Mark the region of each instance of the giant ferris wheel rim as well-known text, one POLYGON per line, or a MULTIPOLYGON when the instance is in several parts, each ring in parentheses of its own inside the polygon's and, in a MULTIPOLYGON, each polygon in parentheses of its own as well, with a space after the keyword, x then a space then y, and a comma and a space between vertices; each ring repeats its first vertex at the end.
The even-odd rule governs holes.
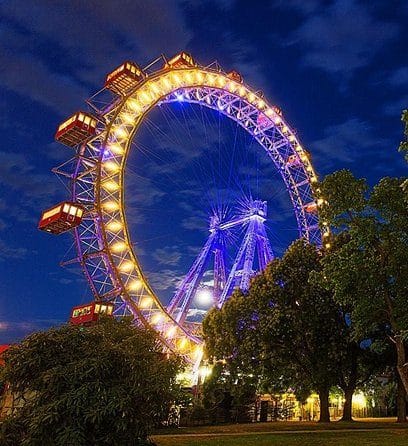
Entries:
POLYGON ((317 214, 307 215, 306 206, 314 201, 311 184, 318 180, 310 160, 293 131, 273 106, 267 103, 266 99, 245 84, 232 79, 223 71, 199 66, 179 68, 165 67, 148 76, 127 95, 117 100, 115 107, 104 114, 105 127, 94 137, 80 148, 72 184, 72 199, 83 204, 90 210, 87 218, 81 226, 75 229, 75 237, 78 256, 96 300, 120 300, 139 322, 156 330, 167 348, 184 352, 189 357, 194 356, 195 345, 200 344, 201 340, 189 332, 170 316, 151 287, 144 274, 131 240, 127 223, 124 195, 125 167, 133 139, 148 112, 160 102, 171 102, 176 92, 183 90, 186 94, 185 101, 200 104, 220 111, 235 121, 256 138, 272 159, 280 173, 292 200, 300 235, 320 244, 317 214), (268 131, 276 136, 275 143, 279 139, 281 147, 285 146, 285 156, 294 155, 299 162, 296 168, 289 166, 278 148, 274 146, 268 131), (297 181, 294 174, 297 169, 302 181, 297 181), (315 241, 311 239, 312 231, 315 241))

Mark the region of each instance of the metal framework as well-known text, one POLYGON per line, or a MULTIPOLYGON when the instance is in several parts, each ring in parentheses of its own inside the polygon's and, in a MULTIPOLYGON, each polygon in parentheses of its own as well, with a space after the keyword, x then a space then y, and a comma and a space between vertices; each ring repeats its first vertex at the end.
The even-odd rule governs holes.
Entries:
POLYGON ((213 262, 213 305, 221 307, 225 301, 232 293, 236 287, 246 292, 249 288, 250 278, 256 273, 264 270, 266 266, 273 258, 273 253, 266 232, 264 224, 267 213, 267 203, 259 200, 249 200, 241 211, 241 215, 228 221, 221 221, 218 215, 212 216, 210 222, 209 237, 167 308, 168 312, 178 323, 183 324, 186 328, 190 327, 186 322, 194 298, 203 276, 213 262), (226 254, 227 244, 229 238, 226 232, 235 229, 246 230, 232 266, 227 276, 226 254), (258 267, 255 266, 255 257, 257 253, 258 267))
MULTIPOLYGON (((320 246, 322 239, 316 208, 320 203, 315 203, 311 186, 317 178, 307 153, 300 144, 297 137, 276 108, 267 103, 262 94, 254 91, 244 83, 231 79, 216 63, 207 67, 197 66, 174 68, 169 65, 164 57, 160 57, 144 68, 145 77, 125 96, 117 96, 104 88, 88 100, 88 104, 99 118, 95 136, 75 148, 75 157, 53 170, 68 180, 72 201, 80 203, 87 211, 82 223, 74 232, 78 260, 86 276, 95 299, 115 302, 115 315, 132 314, 138 324, 155 328, 166 348, 179 351, 190 361, 194 362, 201 357, 201 340, 184 327, 180 318, 175 318, 160 302, 145 277, 130 239, 126 218, 124 187, 124 173, 131 142, 146 114, 159 103, 183 100, 218 110, 235 121, 255 138, 270 157, 286 186, 292 203, 299 230, 299 235, 320 246)), ((225 269, 220 249, 216 262, 221 280, 217 286, 218 294, 223 287, 219 302, 223 302, 229 284, 222 285, 225 269)), ((258 219, 249 221, 245 253, 253 253, 254 233, 259 234, 259 228, 254 228, 258 219)), ((236 263, 245 262, 246 254, 241 254, 236 263)), ((238 277, 238 271, 242 267, 237 266, 234 278, 238 277)), ((263 243, 261 234, 256 243, 263 243)), ((323 237, 329 229, 323 228, 323 237)), ((241 278, 247 285, 247 276, 241 278)))

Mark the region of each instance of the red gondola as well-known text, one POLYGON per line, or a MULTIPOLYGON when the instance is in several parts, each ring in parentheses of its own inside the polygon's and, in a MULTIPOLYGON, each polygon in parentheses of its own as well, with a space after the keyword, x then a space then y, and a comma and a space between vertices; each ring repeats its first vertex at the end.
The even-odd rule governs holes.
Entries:
POLYGON ((104 314, 108 316, 112 316, 114 307, 113 303, 99 302, 93 302, 91 303, 74 307, 71 312, 69 322, 74 325, 88 325, 98 321, 99 315, 104 314))
POLYGON ((9 349, 10 345, 0 345, 0 366, 4 366, 4 364, 3 353, 9 349))
POLYGON ((311 213, 316 213, 317 211, 317 203, 315 202, 309 202, 305 207, 306 212, 311 213))
POLYGON ((88 113, 79 111, 62 123, 59 126, 55 135, 55 140, 67 146, 72 147, 81 143, 90 137, 96 134, 97 119, 92 115, 88 113))
POLYGON ((232 72, 227 73, 227 77, 239 83, 242 83, 243 81, 242 75, 237 71, 235 70, 230 71, 232 72))
POLYGON ((138 65, 131 61, 127 61, 118 67, 113 71, 107 75, 105 82, 105 88, 116 93, 120 95, 125 95, 142 80, 143 80, 145 76, 143 72, 138 65))
POLYGON ((196 65, 195 61, 194 60, 191 55, 185 52, 181 52, 175 56, 167 62, 167 67, 176 68, 184 68, 195 67, 196 65))
POLYGON ((77 226, 81 223, 84 210, 83 206, 72 202, 62 202, 52 208, 45 210, 42 214, 38 227, 41 230, 55 234, 60 234, 69 230, 77 226))
POLYGON ((287 165, 290 166, 294 166, 302 164, 298 155, 294 154, 293 154, 289 156, 286 162, 287 165))

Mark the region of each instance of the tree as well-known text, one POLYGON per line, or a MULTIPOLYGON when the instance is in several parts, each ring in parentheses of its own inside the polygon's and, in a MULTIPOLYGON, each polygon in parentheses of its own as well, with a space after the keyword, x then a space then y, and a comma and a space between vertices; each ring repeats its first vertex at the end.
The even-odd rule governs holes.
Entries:
POLYGON ((181 363, 177 357, 167 357, 162 351, 162 346, 152 331, 132 325, 130 320, 117 321, 107 318, 92 326, 82 327, 68 325, 31 335, 5 353, 6 365, 2 376, 10 385, 12 391, 30 396, 22 407, 4 421, 1 427, 0 439, 4 445, 79 445, 135 445, 148 444, 148 435, 154 425, 165 417, 176 395, 177 388, 175 378, 181 363))
POLYGON ((333 241, 343 239, 339 247, 328 252, 323 259, 325 276, 334 292, 334 297, 338 303, 349 306, 354 339, 359 339, 369 336, 372 331, 382 328, 395 347, 397 362, 396 367, 406 390, 408 391, 408 362, 406 356, 406 346, 408 334, 408 210, 405 193, 402 186, 405 178, 383 178, 370 192, 365 180, 355 178, 349 170, 341 170, 326 177, 316 190, 317 197, 325 200, 320 212, 320 218, 334 229, 333 241))
POLYGON ((399 151, 404 152, 405 152, 405 158, 408 162, 408 110, 404 110, 402 114, 401 121, 403 122, 405 127, 404 130, 405 141, 400 142, 399 151))
POLYGON ((300 400, 304 400, 311 390, 317 390, 320 400, 320 421, 330 422, 328 397, 331 386, 336 384, 338 365, 341 360, 342 323, 338 309, 333 300, 331 295, 314 277, 312 273, 320 271, 320 255, 317 249, 302 240, 292 244, 281 260, 276 259, 270 263, 264 272, 256 277, 252 282, 247 297, 241 293, 234 294, 221 310, 212 310, 203 323, 203 328, 208 354, 215 359, 224 359, 228 364, 230 373, 234 376, 245 373, 257 377, 260 385, 285 391, 291 388, 300 400))

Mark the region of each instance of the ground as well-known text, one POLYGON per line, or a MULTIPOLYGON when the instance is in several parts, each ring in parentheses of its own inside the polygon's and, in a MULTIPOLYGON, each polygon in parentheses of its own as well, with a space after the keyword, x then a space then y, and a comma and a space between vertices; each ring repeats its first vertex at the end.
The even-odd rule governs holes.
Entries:
POLYGON ((313 446, 400 446, 408 444, 408 425, 394 423, 394 419, 366 420, 352 423, 336 423, 324 424, 301 422, 280 422, 204 427, 184 428, 159 432, 152 438, 158 446, 238 446, 242 445, 249 446, 270 446, 277 445, 281 446, 313 444, 313 446))

